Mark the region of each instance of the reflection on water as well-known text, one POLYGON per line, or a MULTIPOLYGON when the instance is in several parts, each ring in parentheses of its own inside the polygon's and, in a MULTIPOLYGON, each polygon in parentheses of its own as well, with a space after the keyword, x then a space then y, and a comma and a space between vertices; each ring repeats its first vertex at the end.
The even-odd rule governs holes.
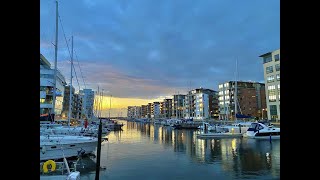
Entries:
MULTIPOLYGON (((150 179, 189 179, 204 178, 227 179, 280 179, 280 140, 273 140, 271 144, 268 140, 260 140, 241 138, 213 139, 198 139, 195 135, 199 132, 195 130, 175 130, 168 126, 157 125, 123 121, 123 131, 110 132, 109 141, 102 146, 101 165, 108 168, 100 174, 101 179, 125 179, 129 178, 150 179)), ((90 177, 85 173, 85 177, 94 179, 94 174, 90 177)))

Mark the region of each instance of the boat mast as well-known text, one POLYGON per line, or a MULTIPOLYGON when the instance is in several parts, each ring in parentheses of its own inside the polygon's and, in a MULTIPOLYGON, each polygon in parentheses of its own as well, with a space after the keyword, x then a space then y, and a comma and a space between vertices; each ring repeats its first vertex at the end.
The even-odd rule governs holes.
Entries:
POLYGON ((235 121, 237 121, 237 116, 236 118, 237 110, 237 58, 236 60, 236 64, 235 79, 235 92, 234 97, 235 111, 235 121))
POLYGON ((53 102, 52 100, 53 104, 52 109, 54 115, 53 118, 53 122, 55 119, 55 109, 56 93, 56 83, 57 77, 56 79, 57 75, 57 58, 58 42, 58 1, 56 0, 56 27, 55 42, 54 47, 55 45, 55 55, 54 68, 55 66, 54 71, 54 80, 53 85, 54 83, 53 96, 53 102))
POLYGON ((72 111, 71 105, 72 107, 72 74, 73 70, 72 72, 73 68, 73 35, 72 37, 72 42, 71 47, 72 51, 71 52, 71 76, 69 90, 70 91, 69 96, 70 96, 69 99, 69 106, 68 121, 68 127, 70 127, 71 109, 72 111))

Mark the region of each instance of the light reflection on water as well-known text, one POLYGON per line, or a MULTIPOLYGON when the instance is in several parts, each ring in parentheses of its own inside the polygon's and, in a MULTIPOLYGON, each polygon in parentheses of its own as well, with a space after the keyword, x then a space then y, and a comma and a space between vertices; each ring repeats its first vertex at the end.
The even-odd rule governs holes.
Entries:
MULTIPOLYGON (((122 131, 111 132, 108 137, 109 141, 104 143, 101 150, 101 166, 107 169, 100 172, 100 179, 197 179, 201 178, 230 179, 280 179, 280 140, 273 140, 271 144, 268 140, 260 140, 241 138, 213 139, 199 139, 196 137, 197 131, 191 130, 175 130, 167 126, 155 125, 135 122, 119 121, 125 124, 122 131)), ((81 173, 81 179, 94 179, 95 175, 95 170, 90 173, 81 173)))

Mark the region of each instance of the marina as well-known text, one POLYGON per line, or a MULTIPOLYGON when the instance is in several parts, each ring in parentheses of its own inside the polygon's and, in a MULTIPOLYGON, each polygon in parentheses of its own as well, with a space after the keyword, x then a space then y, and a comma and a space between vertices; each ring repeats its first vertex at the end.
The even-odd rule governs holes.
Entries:
MULTIPOLYGON (((172 127, 149 123, 130 122, 123 120, 118 121, 124 124, 122 131, 114 131, 109 134, 108 141, 102 144, 101 149, 101 162, 100 179, 120 180, 121 179, 196 179, 200 178, 211 179, 280 179, 280 140, 275 139, 271 141, 261 139, 239 138, 196 138, 200 130, 182 129, 173 129, 172 127)), ((81 179, 89 180, 95 178, 95 173, 94 162, 90 166, 83 163, 84 169, 78 168, 81 173, 81 179)))
POLYGON ((188 180, 199 179, 280 179, 280 51, 277 31, 269 28, 279 28, 278 14, 265 10, 280 6, 272 3, 256 4, 242 2, 233 7, 241 7, 241 11, 234 11, 230 4, 202 2, 196 4, 185 2, 151 2, 67 1, 41 1, 40 11, 40 176, 42 180, 51 180, 108 179, 112 180, 133 179, 149 180, 178 179, 188 180), (267 43, 266 38, 273 40, 267 43), (260 59, 261 63, 253 63, 260 59))

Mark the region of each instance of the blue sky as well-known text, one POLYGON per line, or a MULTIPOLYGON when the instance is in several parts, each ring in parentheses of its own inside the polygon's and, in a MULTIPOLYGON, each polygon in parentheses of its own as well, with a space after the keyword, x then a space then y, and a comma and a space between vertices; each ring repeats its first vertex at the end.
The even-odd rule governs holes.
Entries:
MULTIPOLYGON (((197 0, 63 0, 59 0, 59 13, 62 26, 59 21, 58 62, 58 67, 65 76, 68 83, 70 79, 70 56, 65 38, 71 51, 71 36, 74 36, 74 61, 78 82, 75 77, 73 83, 77 89, 85 87, 95 89, 99 86, 114 97, 124 98, 153 99, 170 96, 177 92, 184 93, 192 88, 203 87, 218 90, 218 84, 235 79, 236 58, 238 62, 238 80, 264 82, 262 61, 260 55, 280 48, 280 0, 274 0, 197 0)), ((54 65, 54 58, 55 22, 55 0, 40 0, 40 52, 54 65)))

